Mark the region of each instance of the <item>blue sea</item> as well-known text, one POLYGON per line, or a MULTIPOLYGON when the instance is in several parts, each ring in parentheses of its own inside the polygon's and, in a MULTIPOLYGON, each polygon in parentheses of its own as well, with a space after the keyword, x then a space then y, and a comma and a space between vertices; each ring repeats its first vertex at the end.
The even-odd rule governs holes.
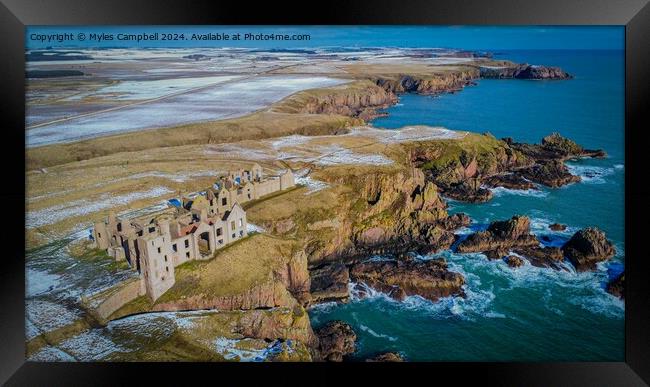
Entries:
POLYGON ((340 319, 351 324, 358 336, 356 359, 362 359, 377 352, 398 351, 411 361, 624 361, 624 302, 606 293, 604 287, 608 280, 624 269, 624 50, 518 50, 514 51, 496 51, 496 57, 534 64, 559 66, 576 77, 570 81, 482 80, 458 93, 433 97, 410 94, 401 96, 398 104, 387 109, 388 116, 375 119, 372 125, 394 131, 406 125, 422 124, 483 133, 488 131, 498 138, 509 136, 517 141, 538 142, 551 132, 558 132, 588 148, 602 148, 609 154, 606 159, 568 162, 573 173, 584 177, 582 182, 557 189, 544 188, 539 191, 496 190, 494 200, 480 204, 467 204, 449 201, 450 213, 465 212, 476 222, 464 233, 519 213, 531 217, 533 232, 548 245, 559 246, 576 231, 587 226, 598 226, 616 246, 617 255, 594 272, 556 271, 527 265, 513 271, 503 261, 489 261, 481 254, 457 254, 447 251, 436 254, 448 260, 451 269, 462 273, 466 279, 466 298, 446 298, 436 304, 415 296, 399 303, 377 292, 364 299, 355 297, 347 304, 325 304, 310 309, 312 324, 317 327, 331 320, 340 319), (568 225, 567 231, 553 232, 547 228, 554 221, 568 225))

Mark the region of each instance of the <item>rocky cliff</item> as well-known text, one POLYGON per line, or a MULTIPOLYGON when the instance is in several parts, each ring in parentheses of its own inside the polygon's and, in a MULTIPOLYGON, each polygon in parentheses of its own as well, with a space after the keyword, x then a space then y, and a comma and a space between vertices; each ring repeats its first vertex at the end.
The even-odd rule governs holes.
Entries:
POLYGON ((521 79, 548 79, 561 80, 574 78, 559 67, 541 66, 526 64, 513 64, 513 65, 501 67, 480 67, 480 77, 485 78, 502 79, 506 78, 521 79))
POLYGON ((468 133, 461 141, 442 141, 412 146, 410 150, 410 158, 413 164, 423 169, 427 175, 427 179, 433 181, 444 195, 457 200, 471 202, 483 202, 491 199, 492 195, 489 188, 502 187, 513 189, 536 189, 535 183, 550 187, 557 187, 580 181, 580 177, 571 174, 564 162, 569 159, 585 157, 605 157, 605 151, 585 149, 573 141, 555 133, 543 138, 540 144, 518 143, 509 138, 498 140, 489 134, 478 134, 468 133))
POLYGON ((358 117, 364 120, 369 120, 377 116, 377 110, 391 106, 397 102, 397 96, 393 93, 373 84, 368 84, 362 89, 353 88, 347 89, 332 89, 330 93, 323 93, 310 96, 304 100, 303 105, 299 110, 300 113, 317 114, 335 114, 347 116, 358 117))
POLYGON ((450 71, 428 75, 404 75, 389 77, 382 77, 375 79, 375 83, 387 91, 398 94, 411 92, 430 95, 457 91, 470 84, 479 77, 480 71, 471 67, 466 67, 456 71, 450 71))

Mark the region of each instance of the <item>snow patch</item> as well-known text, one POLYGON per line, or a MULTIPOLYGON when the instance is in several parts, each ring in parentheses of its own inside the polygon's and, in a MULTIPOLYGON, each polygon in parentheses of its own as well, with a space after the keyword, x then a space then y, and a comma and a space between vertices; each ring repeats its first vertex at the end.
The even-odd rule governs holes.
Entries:
POLYGON ((91 200, 81 199, 34 211, 28 211, 26 215, 26 228, 34 228, 56 223, 67 218, 85 215, 116 206, 125 205, 137 200, 161 196, 173 192, 167 188, 158 186, 145 191, 134 192, 116 196, 112 196, 109 194, 104 194, 95 200, 91 200))

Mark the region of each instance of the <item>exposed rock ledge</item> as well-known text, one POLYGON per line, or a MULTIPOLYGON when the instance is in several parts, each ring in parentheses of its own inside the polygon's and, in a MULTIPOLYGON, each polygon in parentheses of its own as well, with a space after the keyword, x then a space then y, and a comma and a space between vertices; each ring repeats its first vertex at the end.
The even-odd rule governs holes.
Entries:
POLYGON ((571 174, 569 170, 564 164, 564 160, 586 157, 605 157, 605 152, 601 150, 589 150, 558 134, 554 133, 543 138, 540 144, 515 143, 510 137, 499 141, 489 134, 468 134, 464 139, 452 144, 435 143, 414 147, 411 151, 411 160, 413 164, 424 169, 429 180, 433 181, 444 195, 456 200, 468 202, 485 202, 492 198, 491 188, 501 187, 520 190, 537 189, 536 183, 553 188, 581 181, 580 177, 571 174))
POLYGON ((404 362, 404 358, 399 353, 391 352, 386 352, 377 355, 371 358, 366 359, 365 361, 368 362, 404 362))
POLYGON ((401 300, 408 296, 417 295, 435 302, 441 297, 454 296, 465 296, 462 287, 465 282, 461 274, 449 271, 445 260, 418 260, 406 255, 396 260, 378 261, 371 261, 353 265, 350 270, 350 275, 353 281, 364 283, 372 288, 387 294, 394 299, 401 300))
POLYGON ((623 272, 609 282, 606 288, 607 292, 622 299, 626 298, 625 297, 625 272, 623 272))
POLYGON ((509 266, 514 267, 521 266, 522 262, 520 257, 509 255, 510 251, 528 259, 533 266, 562 269, 561 265, 565 257, 573 264, 577 271, 593 270, 598 262, 609 259, 615 254, 615 250, 611 242, 607 240, 604 233, 596 228, 587 228, 576 232, 570 240, 563 245, 561 249, 556 247, 542 247, 536 237, 530 233, 530 220, 524 216, 515 216, 508 221, 497 221, 490 224, 486 231, 480 231, 472 234, 458 244, 456 249, 459 253, 482 252, 490 259, 505 259, 509 266))
POLYGON ((319 342, 318 351, 320 355, 320 359, 325 361, 342 362, 345 356, 353 353, 356 349, 355 343, 357 336, 350 325, 342 321, 331 321, 316 331, 319 342))
POLYGON ((397 300, 403 300, 406 296, 417 295, 435 302, 441 297, 454 296, 465 296, 462 287, 465 281, 462 275, 448 270, 447 264, 443 259, 422 260, 416 259, 407 254, 394 259, 368 261, 346 265, 339 263, 327 264, 317 269, 312 269, 312 300, 316 302, 329 301, 346 301, 350 296, 348 286, 350 281, 355 282, 355 289, 361 296, 365 295, 366 289, 362 284, 384 293, 397 300))

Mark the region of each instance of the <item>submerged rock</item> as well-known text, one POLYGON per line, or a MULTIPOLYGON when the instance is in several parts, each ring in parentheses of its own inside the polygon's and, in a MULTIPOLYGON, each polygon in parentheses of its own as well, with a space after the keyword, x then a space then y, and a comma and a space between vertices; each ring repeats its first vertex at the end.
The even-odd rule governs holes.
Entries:
POLYGON ((515 216, 507 221, 496 221, 490 224, 486 231, 480 231, 470 235, 458 245, 457 251, 461 253, 480 252, 489 252, 490 256, 499 258, 505 255, 507 249, 515 247, 522 247, 535 246, 539 244, 538 240, 534 235, 530 234, 530 221, 528 217, 522 216, 515 216))
POLYGON ((353 265, 350 271, 350 275, 353 281, 363 283, 398 300, 403 300, 406 296, 417 295, 435 302, 440 298, 455 295, 464 296, 462 288, 465 281, 461 274, 449 271, 445 260, 418 260, 406 256, 397 260, 383 261, 370 261, 353 265))
POLYGON ((626 298, 625 297, 625 272, 623 272, 609 282, 606 288, 607 292, 622 299, 626 298))
POLYGON ((566 230, 567 226, 563 224, 556 223, 552 223, 554 224, 549 225, 549 229, 555 231, 562 231, 566 230))
POLYGON ((319 351, 321 359, 325 361, 341 362, 345 356, 354 353, 356 349, 355 343, 357 336, 350 325, 342 321, 331 321, 315 332, 319 340, 319 351))
POLYGON ((507 256, 505 260, 508 265, 509 266, 514 268, 519 267, 523 265, 523 261, 520 257, 512 255, 508 256, 507 256))
POLYGON ((365 361, 368 362, 404 362, 404 358, 398 353, 394 352, 388 352, 380 354, 379 354, 371 358, 366 359, 365 361))
POLYGON ((604 232, 594 227, 589 227, 575 233, 571 238, 561 249, 578 271, 594 270, 596 263, 609 259, 615 254, 615 249, 612 243, 606 239, 604 232))

